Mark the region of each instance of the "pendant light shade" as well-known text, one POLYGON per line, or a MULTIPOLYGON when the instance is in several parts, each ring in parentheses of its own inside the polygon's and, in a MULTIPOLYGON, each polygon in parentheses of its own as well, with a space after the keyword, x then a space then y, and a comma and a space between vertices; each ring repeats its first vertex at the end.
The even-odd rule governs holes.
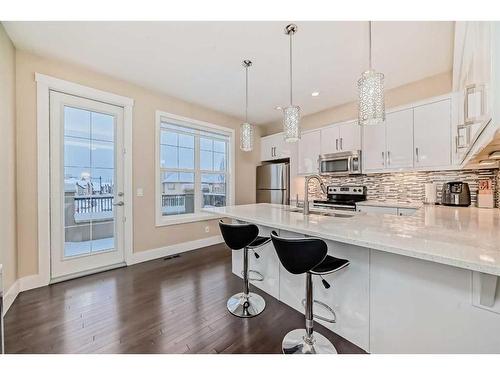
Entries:
POLYGON ((372 69, 372 55, 371 20, 369 23, 369 68, 367 71, 363 72, 361 77, 358 81, 359 97, 359 110, 358 119, 359 125, 374 125, 383 123, 385 120, 385 108, 384 85, 384 75, 372 69))
POLYGON ((245 68, 245 122, 240 125, 240 149, 245 152, 249 152, 253 150, 253 143, 254 131, 253 126, 248 121, 248 69, 253 63, 249 60, 244 60, 243 65, 245 68))
POLYGON ((293 47, 292 40, 293 36, 297 31, 297 26, 294 24, 290 24, 285 27, 285 34, 289 35, 290 45, 290 105, 283 108, 283 126, 284 138, 286 142, 295 142, 299 140, 301 136, 300 125, 300 107, 293 105, 293 80, 292 47, 293 47))

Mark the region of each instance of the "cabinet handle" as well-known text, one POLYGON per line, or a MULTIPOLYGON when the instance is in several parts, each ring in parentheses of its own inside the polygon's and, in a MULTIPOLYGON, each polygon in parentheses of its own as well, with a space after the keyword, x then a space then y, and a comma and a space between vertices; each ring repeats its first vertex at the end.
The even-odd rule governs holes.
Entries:
POLYGON ((387 151, 387 164, 390 165, 391 163, 390 155, 390 151, 387 151))
POLYGON ((340 138, 340 149, 343 150, 343 138, 340 138))
POLYGON ((336 149, 338 152, 339 148, 339 140, 337 137, 336 142, 336 149))
POLYGON ((416 160, 418 164, 419 162, 419 149, 417 146, 415 150, 416 150, 416 160))
POLYGON ((272 147, 271 152, 271 156, 274 157, 275 155, 275 147, 272 147))
POLYGON ((382 151, 382 165, 386 166, 385 165, 385 153, 386 152, 382 151))

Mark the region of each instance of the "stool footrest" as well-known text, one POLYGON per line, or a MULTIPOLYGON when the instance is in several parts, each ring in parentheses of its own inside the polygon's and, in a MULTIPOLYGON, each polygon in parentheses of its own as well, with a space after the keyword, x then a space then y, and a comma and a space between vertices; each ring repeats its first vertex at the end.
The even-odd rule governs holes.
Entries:
MULTIPOLYGON (((248 270, 249 278, 247 278, 251 281, 262 281, 264 280, 264 276, 259 272, 254 270, 248 270), (256 277, 250 277, 250 274, 255 274, 258 276, 256 277)), ((242 275, 244 278, 244 274, 242 271, 242 275)))
MULTIPOLYGON (((324 308, 329 312, 331 313, 333 318, 329 318, 325 317, 315 314, 313 314, 313 317, 326 322, 331 323, 336 323, 336 314, 333 308, 322 302, 317 300, 313 300, 313 304, 318 304, 324 308)), ((302 301, 302 304, 305 308, 305 304, 306 300, 304 298, 302 301)))

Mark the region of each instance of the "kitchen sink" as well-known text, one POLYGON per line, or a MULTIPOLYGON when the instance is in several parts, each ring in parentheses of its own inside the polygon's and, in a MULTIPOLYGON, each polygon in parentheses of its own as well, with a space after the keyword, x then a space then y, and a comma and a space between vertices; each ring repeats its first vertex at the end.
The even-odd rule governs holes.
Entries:
MULTIPOLYGON (((310 215, 316 215, 333 217, 342 218, 350 218, 356 215, 357 214, 352 213, 348 213, 343 211, 341 212, 337 210, 320 210, 310 209, 309 212, 310 215)), ((290 212, 294 212, 301 213, 303 212, 303 208, 299 207, 291 207, 287 209, 290 212)))

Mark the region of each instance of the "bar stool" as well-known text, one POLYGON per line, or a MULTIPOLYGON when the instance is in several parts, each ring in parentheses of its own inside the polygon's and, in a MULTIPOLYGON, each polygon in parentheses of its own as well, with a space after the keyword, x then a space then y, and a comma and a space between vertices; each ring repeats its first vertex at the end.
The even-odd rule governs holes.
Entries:
POLYGON ((258 236, 259 230, 257 226, 253 224, 243 223, 233 224, 225 223, 220 219, 219 225, 222 235, 227 246, 233 250, 238 250, 243 249, 243 270, 242 274, 244 282, 244 291, 231 296, 227 302, 227 309, 234 315, 243 318, 254 317, 261 313, 265 307, 265 300, 259 295, 249 291, 249 281, 252 280, 264 281, 263 275, 256 271, 248 269, 248 254, 251 249, 254 253, 255 257, 260 258, 256 250, 272 240, 268 237, 258 236), (258 276, 255 278, 249 278, 250 272, 258 276))
POLYGON ((272 231, 271 238, 279 259, 285 269, 292 274, 306 274, 306 298, 302 301, 305 306, 305 329, 298 329, 288 332, 283 339, 282 346, 283 353, 288 354, 336 354, 337 351, 333 344, 324 336, 313 331, 313 317, 322 320, 335 324, 336 319, 335 312, 330 307, 323 303, 313 299, 313 288, 312 275, 319 275, 322 279, 324 287, 328 289, 330 286, 327 281, 322 278, 322 275, 330 274, 348 266, 349 260, 337 258, 327 255, 327 245, 323 240, 315 238, 287 238, 279 237, 275 231, 272 231), (313 303, 319 304, 328 310, 333 316, 333 318, 327 318, 313 314, 313 303))

